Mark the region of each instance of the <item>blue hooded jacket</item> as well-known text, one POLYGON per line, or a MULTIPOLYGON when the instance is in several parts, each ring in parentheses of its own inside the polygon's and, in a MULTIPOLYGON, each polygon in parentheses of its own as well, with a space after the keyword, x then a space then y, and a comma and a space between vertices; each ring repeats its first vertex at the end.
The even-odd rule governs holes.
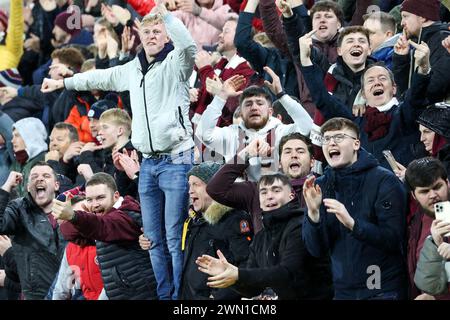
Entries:
POLYGON ((383 294, 394 292, 398 293, 398 297, 402 297, 406 288, 405 241, 406 216, 407 204, 406 192, 400 180, 391 172, 381 167, 376 159, 369 153, 361 148, 358 152, 358 160, 350 166, 337 169, 328 167, 323 176, 317 179, 317 184, 321 187, 323 199, 330 198, 335 199, 342 203, 355 221, 353 231, 347 228, 331 213, 327 213, 325 205, 321 205, 319 223, 314 223, 305 215, 303 234, 307 249, 312 255, 317 257, 327 252, 331 254, 333 279, 336 299, 371 299, 383 294), (378 287, 376 276, 372 277, 378 270, 380 278, 378 287))

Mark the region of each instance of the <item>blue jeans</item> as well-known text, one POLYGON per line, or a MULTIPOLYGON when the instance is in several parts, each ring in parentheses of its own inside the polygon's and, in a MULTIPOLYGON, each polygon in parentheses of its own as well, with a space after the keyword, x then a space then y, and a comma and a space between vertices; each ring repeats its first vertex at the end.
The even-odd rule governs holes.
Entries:
POLYGON ((182 228, 188 212, 188 182, 186 174, 192 167, 193 155, 192 151, 181 155, 164 155, 153 158, 144 158, 141 165, 139 177, 139 192, 142 214, 144 233, 152 243, 149 252, 153 269, 157 282, 157 293, 160 300, 177 300, 181 282, 183 259, 181 248, 182 228))

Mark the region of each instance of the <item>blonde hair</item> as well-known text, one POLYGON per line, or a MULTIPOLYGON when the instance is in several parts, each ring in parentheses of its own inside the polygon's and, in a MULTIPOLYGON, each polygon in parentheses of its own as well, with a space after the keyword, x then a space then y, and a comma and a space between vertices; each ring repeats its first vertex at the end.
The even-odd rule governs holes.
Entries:
POLYGON ((117 108, 112 108, 102 113, 99 119, 100 122, 105 122, 110 123, 116 126, 120 126, 124 127, 125 131, 128 136, 131 134, 131 123, 132 121, 128 113, 124 110, 117 108))
POLYGON ((81 67, 81 68, 80 72, 82 73, 89 70, 94 69, 95 69, 95 59, 87 59, 89 60, 85 60, 81 67))
POLYGON ((147 24, 155 24, 164 23, 164 21, 162 16, 163 15, 159 14, 150 13, 146 15, 142 18, 141 25, 147 24))

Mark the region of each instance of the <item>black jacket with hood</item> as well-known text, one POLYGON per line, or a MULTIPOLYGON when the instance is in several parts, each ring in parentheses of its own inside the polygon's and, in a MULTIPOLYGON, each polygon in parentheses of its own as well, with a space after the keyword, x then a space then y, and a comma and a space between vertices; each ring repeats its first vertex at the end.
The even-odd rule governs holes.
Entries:
POLYGON ((209 299, 222 300, 239 299, 239 295, 231 289, 214 289, 207 286, 207 275, 199 271, 195 262, 198 257, 204 254, 217 257, 216 251, 220 249, 229 262, 238 266, 247 259, 249 251, 250 242, 253 235, 251 224, 251 218, 249 214, 243 211, 233 209, 215 202, 212 203, 204 214, 197 213, 192 210, 190 217, 186 220, 187 232, 183 234, 183 244, 182 248, 184 252, 183 272, 180 298, 183 300, 198 300, 209 299))
POLYGON ((304 211, 300 208, 298 201, 294 200, 273 211, 263 212, 263 218, 264 228, 255 237, 250 247, 250 255, 245 265, 239 268, 239 279, 234 288, 246 297, 253 297, 262 293, 266 288, 270 288, 283 300, 330 299, 333 295, 330 264, 328 259, 313 257, 307 250, 302 238, 302 223, 304 211))
POLYGON ((317 179, 317 183, 321 188, 323 198, 335 199, 343 204, 355 222, 352 231, 344 226, 335 215, 327 212, 323 203, 320 208, 320 219, 318 223, 313 222, 305 215, 303 234, 308 251, 316 257, 328 252, 331 256, 333 277, 336 299, 370 299, 378 297, 384 294, 396 293, 396 298, 403 298, 406 291, 406 256, 405 252, 406 244, 406 193, 399 179, 390 171, 381 167, 373 155, 361 148, 358 152, 358 158, 356 162, 347 167, 335 169, 330 167, 326 169, 324 175, 317 179), (378 271, 380 286, 369 287, 368 283, 374 283, 376 270, 378 271))
MULTIPOLYGON (((442 45, 442 40, 450 35, 450 31, 445 23, 436 22, 430 26, 423 28, 419 39, 412 39, 418 43, 424 41, 428 45, 430 52, 431 79, 426 94, 426 96, 431 103, 442 101, 449 96, 450 88, 450 55, 442 45)), ((408 88, 414 70, 411 70, 411 66, 414 66, 414 50, 410 50, 410 55, 399 55, 394 53, 393 58, 393 71, 398 90, 397 96, 403 94, 408 88)))

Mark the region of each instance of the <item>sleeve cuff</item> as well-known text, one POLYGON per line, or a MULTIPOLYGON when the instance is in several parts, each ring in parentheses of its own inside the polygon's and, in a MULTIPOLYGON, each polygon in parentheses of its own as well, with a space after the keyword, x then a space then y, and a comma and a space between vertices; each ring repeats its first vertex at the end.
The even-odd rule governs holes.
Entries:
POLYGON ((63 79, 63 84, 65 89, 68 90, 74 90, 74 84, 73 77, 69 77, 71 78, 67 78, 63 79))
POLYGON ((24 90, 22 86, 21 85, 18 89, 17 94, 17 96, 22 97, 23 95, 24 90))

